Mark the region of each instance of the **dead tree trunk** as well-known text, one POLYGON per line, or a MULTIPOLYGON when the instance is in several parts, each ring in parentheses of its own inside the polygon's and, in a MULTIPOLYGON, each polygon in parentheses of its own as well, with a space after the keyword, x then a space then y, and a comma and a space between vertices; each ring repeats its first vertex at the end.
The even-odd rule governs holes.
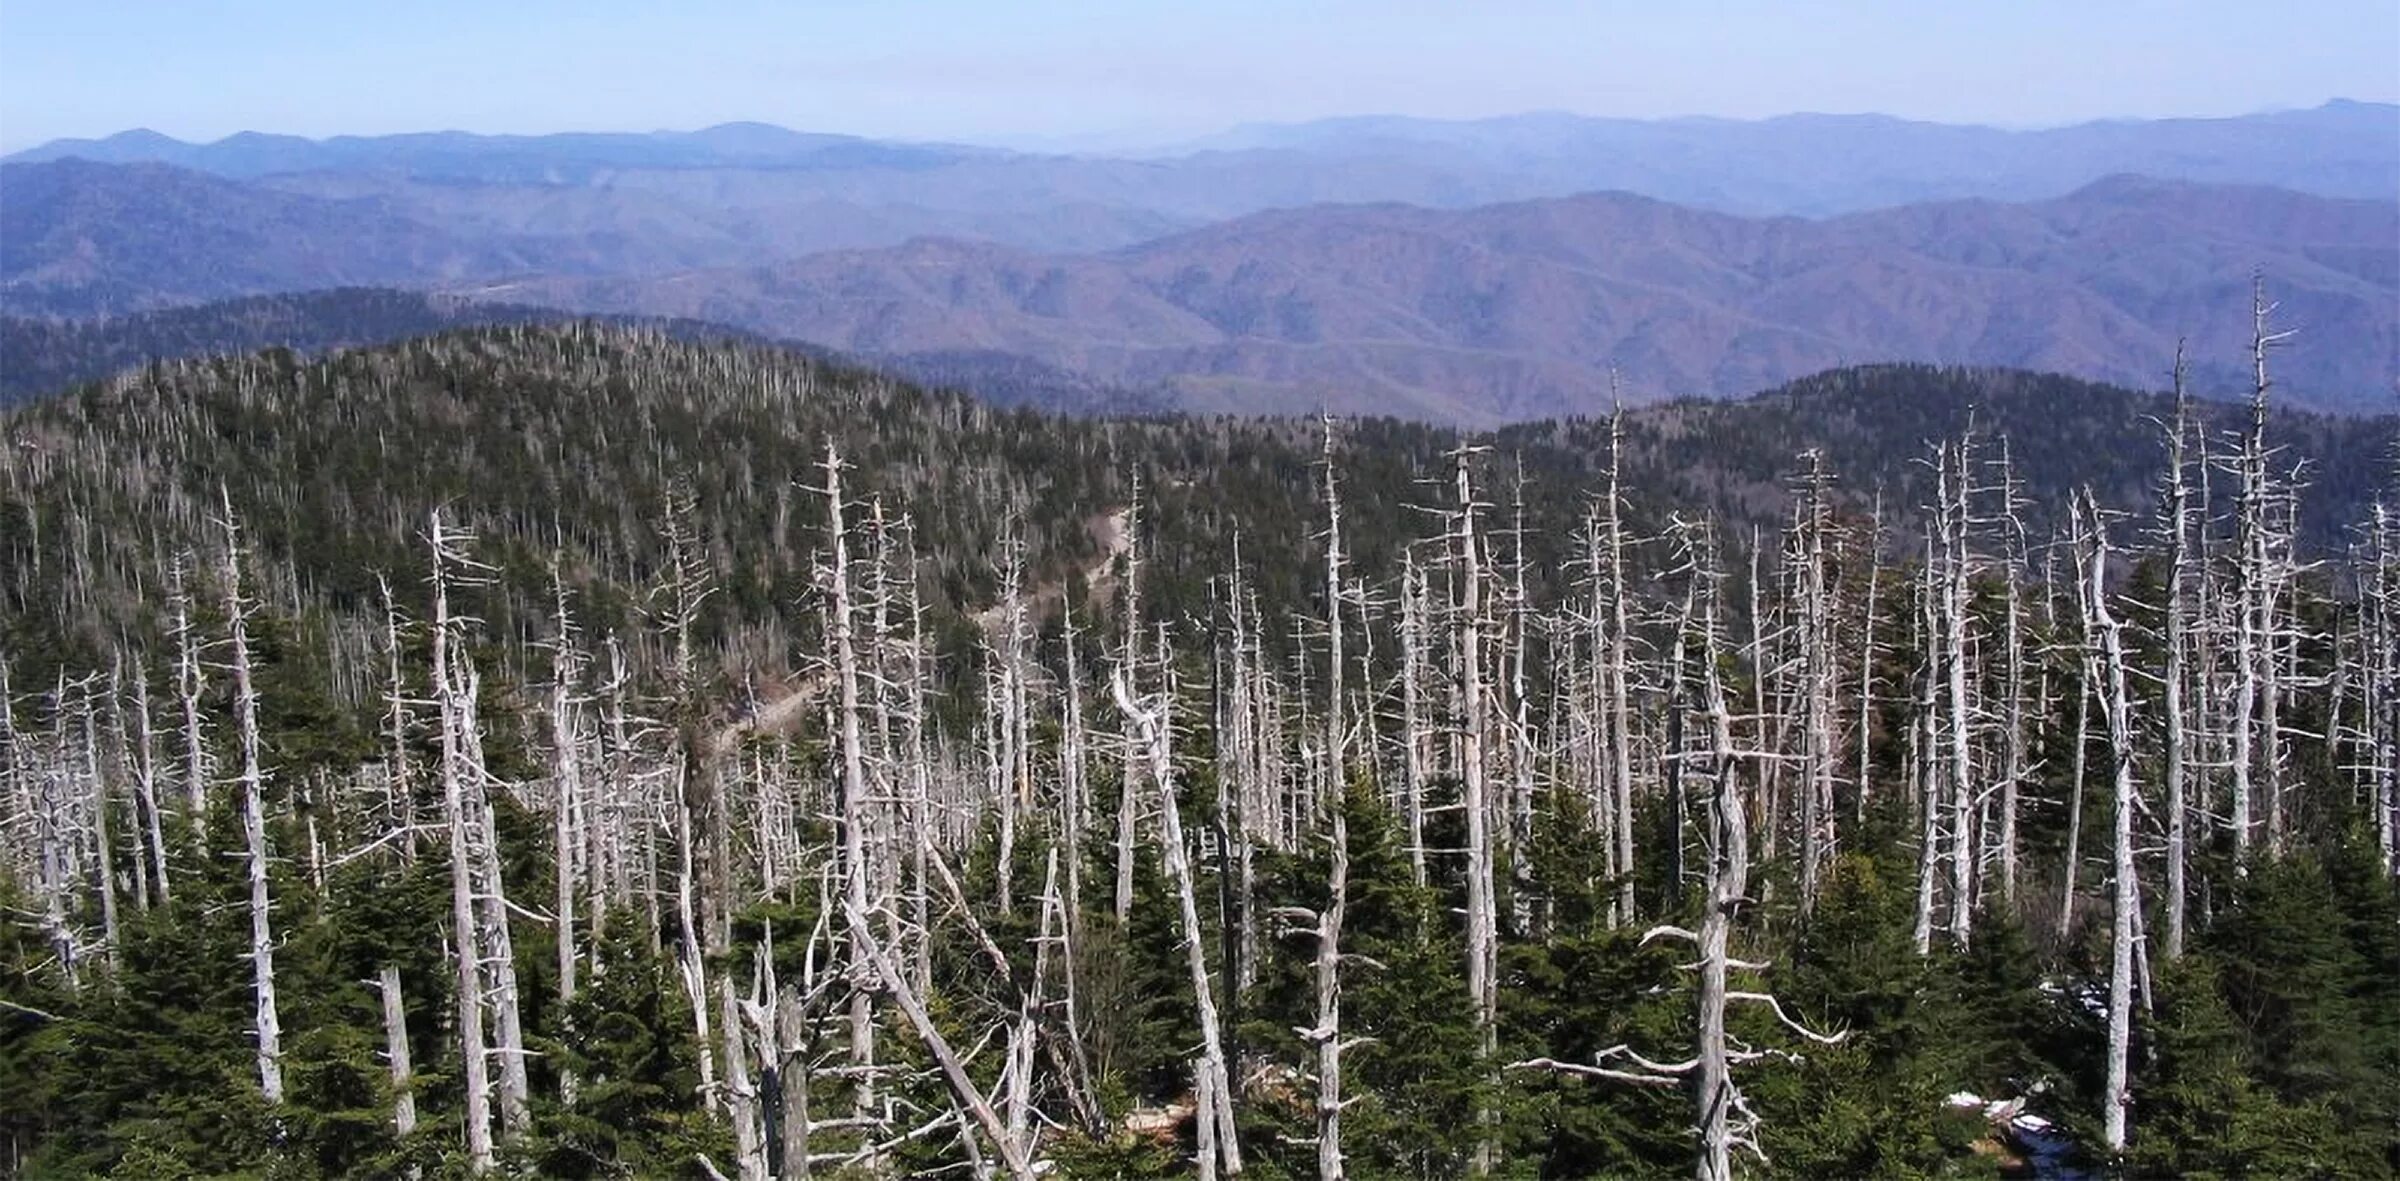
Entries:
POLYGON ((2190 426, 2184 364, 2180 342, 2173 372, 2176 412, 2170 429, 2164 532, 2167 545, 2164 627, 2163 716, 2161 724, 2165 748, 2166 808, 2166 873, 2167 915, 2164 953, 2170 961, 2181 957, 2185 937, 2187 841, 2187 735, 2190 730, 2184 703, 2189 608, 2186 597, 2189 564, 2190 512, 2185 445, 2190 426))
POLYGON ((1623 438, 1623 408, 1618 404, 1610 419, 1610 455, 1601 504, 1602 542, 1607 564, 1608 602, 1607 651, 1603 666, 1607 753, 1614 818, 1612 828, 1617 885, 1611 921, 1619 925, 1634 922, 1633 752, 1628 601, 1632 595, 1625 559, 1626 538, 1622 515, 1621 471, 1623 438))
POLYGON ((179 556, 169 569, 171 631, 177 650, 175 675, 183 744, 183 783, 186 797, 185 812, 195 843, 205 852, 207 796, 210 773, 200 700, 204 687, 200 640, 191 617, 192 593, 189 584, 189 554, 179 556))
MULTIPOLYGON (((579 872, 585 841, 582 829, 587 809, 583 776, 584 724, 576 688, 585 662, 570 615, 564 582, 554 563, 552 572, 554 607, 553 669, 549 703, 551 739, 557 988, 562 1009, 576 997, 578 956, 576 909, 580 889, 579 872)), ((577 1088, 573 1074, 562 1070, 559 1081, 562 1098, 572 1103, 577 1088)))
POLYGON ((406 1020, 406 1012, 398 965, 387 964, 381 968, 378 981, 386 1043, 386 1055, 393 1097, 393 1126, 396 1135, 404 1139, 414 1134, 418 1122, 413 1089, 413 1074, 406 1020))
POLYGON ((455 958, 457 1010, 468 1165, 473 1173, 489 1172, 494 1163, 490 1050, 484 1023, 484 992, 480 959, 483 950, 475 910, 478 867, 470 842, 476 831, 469 812, 469 792, 481 792, 480 769, 471 765, 469 751, 461 735, 450 666, 452 625, 448 595, 451 567, 465 560, 457 548, 464 538, 445 527, 439 509, 431 513, 428 538, 432 553, 431 683, 440 715, 440 775, 450 856, 452 903, 450 940, 455 958))
MULTIPOLYGON (((1158 789, 1160 805, 1160 852, 1170 882, 1177 892, 1187 960, 1202 1036, 1202 1056, 1196 1064, 1196 1091, 1203 1097, 1199 1117, 1205 1144, 1212 1141, 1224 1176, 1239 1175, 1243 1166, 1233 1111, 1233 1085, 1223 1045, 1217 1006, 1205 954, 1205 940, 1197 910, 1195 877, 1185 842, 1175 790, 1170 737, 1171 689, 1152 707, 1136 700, 1128 669, 1120 665, 1111 682, 1118 707, 1131 724, 1140 749, 1146 752, 1148 774, 1158 789)), ((1213 1171, 1203 1162, 1203 1172, 1213 1171)))
POLYGON ((258 697, 253 682, 247 622, 254 605, 242 592, 241 539, 228 497, 223 498, 225 553, 222 573, 229 633, 236 728, 240 762, 239 777, 249 893, 257 1060, 262 1093, 270 1105, 281 1105, 284 1097, 280 1027, 275 987, 267 840, 264 816, 265 777, 258 714, 258 697))
POLYGON ((1811 450, 1806 456, 1809 466, 1798 511, 1799 534, 1795 551, 1799 583, 1798 606, 1802 661, 1803 750, 1805 778, 1801 791, 1800 903, 1804 914, 1812 909, 1818 893, 1822 871, 1835 846, 1835 679, 1837 675, 1828 547, 1831 511, 1827 493, 1828 477, 1821 452, 1811 450))
POLYGON ((2121 1154, 2127 1145, 2127 1116, 2131 1100, 2128 1061, 2140 896, 2133 840, 2134 813, 2138 805, 2135 783, 2132 708, 2121 626, 2108 608, 2106 578, 2108 551, 2107 526, 2087 488, 2082 499, 2091 544, 2085 595, 2086 629, 2102 658, 2104 703, 2112 754, 2113 807, 2112 872, 2114 895, 2112 923, 2106 1074, 2103 1097, 2104 1137, 2111 1154, 2121 1154))
MULTIPOLYGON (((1129 921, 1135 886, 1135 849, 1138 814, 1137 778, 1143 758, 1129 725, 1124 747, 1116 829, 1114 915, 1120 929, 1129 921)), ((1124 571, 1120 590, 1124 628, 1122 660, 1126 666, 1136 665, 1141 647, 1140 612, 1140 488, 1137 476, 1125 518, 1124 571)))
MULTIPOLYGON (((856 928, 876 911, 868 889, 873 876, 868 861, 869 787, 860 716, 860 674, 855 650, 848 550, 841 477, 844 466, 835 447, 829 442, 824 465, 830 563, 824 579, 828 598, 827 630, 837 684, 841 790, 840 814, 841 866, 844 906, 854 926, 853 971, 868 980, 885 964, 869 943, 856 939, 856 928)), ((851 1066, 856 1078, 852 1110, 864 1129, 877 1123, 874 996, 864 987, 852 991, 848 1011, 851 1066)))
POLYGON ((1768 1051, 1745 1048, 1727 1036, 1725 1025, 1728 1004, 1737 1001, 1765 1004, 1785 1027, 1817 1043, 1838 1042, 1845 1034, 1820 1035, 1788 1017, 1773 994, 1731 989, 1731 970, 1759 970, 1766 965, 1741 962, 1730 954, 1731 929, 1747 895, 1749 847, 1748 802, 1743 798, 1739 763, 1768 753, 1736 749, 1732 714, 1718 669, 1724 652, 1715 554, 1706 530, 1678 522, 1686 571, 1692 580, 1692 607, 1680 627, 1696 632, 1687 648, 1698 648, 1696 671, 1678 666, 1670 672, 1698 698, 1709 725, 1706 749, 1670 755, 1697 761, 1707 782, 1705 901, 1699 931, 1662 926, 1645 933, 1644 942, 1669 937, 1692 944, 1699 952, 1695 1001, 1698 1030, 1692 1058, 1678 1062, 1655 1061, 1621 1044, 1600 1051, 1594 1064, 1568 1063, 1546 1058, 1514 1063, 1514 1068, 1538 1068, 1650 1086, 1692 1085, 1696 1147, 1694 1175, 1700 1181, 1731 1181, 1733 1152, 1744 1149, 1763 1161, 1755 1116, 1733 1078, 1733 1067, 1767 1056, 1768 1051), (1619 1060, 1631 1063, 1633 1070, 1609 1065, 1619 1060))
POLYGON ((1427 619, 1427 592, 1425 576, 1412 549, 1404 551, 1402 602, 1400 627, 1404 813, 1412 878, 1421 887, 1427 883, 1424 824, 1428 771, 1426 763, 1426 724, 1422 699, 1423 653, 1429 641, 1427 619))
MULTIPOLYGON (((1487 688, 1483 672, 1483 560, 1476 527, 1477 508, 1470 470, 1471 448, 1455 452, 1456 522, 1453 538, 1459 596, 1456 609, 1458 697, 1461 705, 1461 802, 1466 828, 1466 948, 1468 989, 1478 1036, 1478 1059, 1490 1069, 1496 1049, 1498 988, 1497 973, 1497 922, 1494 855, 1485 749, 1487 688)), ((1473 1164, 1476 1175, 1487 1175, 1496 1163, 1496 1114, 1486 1106, 1476 1115, 1480 1131, 1473 1164)))

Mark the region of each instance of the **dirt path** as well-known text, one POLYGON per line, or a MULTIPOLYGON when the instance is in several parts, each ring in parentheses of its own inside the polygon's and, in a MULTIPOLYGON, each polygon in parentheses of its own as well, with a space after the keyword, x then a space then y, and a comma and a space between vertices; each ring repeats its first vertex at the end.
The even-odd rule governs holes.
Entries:
MULTIPOLYGON (((816 706, 833 685, 830 673, 820 672, 788 682, 781 693, 771 700, 761 700, 755 711, 720 728, 711 738, 713 752, 721 755, 735 749, 744 738, 754 733, 786 734, 797 726, 808 710, 816 706)), ((1080 569, 1094 602, 1106 603, 1113 598, 1116 589, 1115 562, 1129 550, 1129 509, 1120 508, 1087 521, 1086 530, 1100 548, 1100 553, 1080 569)), ((1038 617, 1063 600, 1067 589, 1065 578, 1041 583, 1027 595, 1027 610, 1038 617)), ((996 603, 971 616, 983 634, 990 635, 1004 623, 1005 607, 996 603)))

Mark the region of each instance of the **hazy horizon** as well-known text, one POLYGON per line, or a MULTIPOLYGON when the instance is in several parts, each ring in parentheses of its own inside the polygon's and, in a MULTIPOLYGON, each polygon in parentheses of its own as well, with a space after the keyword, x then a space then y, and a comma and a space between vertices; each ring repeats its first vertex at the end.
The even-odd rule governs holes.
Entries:
POLYGON ((317 138, 449 130, 495 135, 689 128, 744 121, 874 138, 1061 150, 1161 147, 1251 124, 1374 115, 1459 120, 1553 111, 1603 118, 1764 118, 1796 113, 1875 114, 1930 122, 2035 129, 2110 119, 2209 118, 2318 106, 2332 98, 2400 103, 2400 5, 2346 0, 2284 11, 2216 0, 2193 4, 1972 3, 1930 11, 1895 0, 1869 0, 1806 12, 1756 0, 1668 8, 1526 0, 1463 17, 1443 5, 1336 0, 1297 13, 1259 0, 1196 9, 1039 3, 994 10, 950 0, 897 7, 839 3, 789 7, 715 0, 658 11, 612 2, 481 7, 448 0, 377 13, 270 0, 216 4, 9 5, 0 44, 0 152, 142 128, 200 144, 245 130, 317 138))
POLYGON ((2277 104, 2245 110, 2152 115, 2101 115, 2050 122, 2028 123, 1922 119, 1875 110, 1795 110, 1755 116, 1729 116, 1697 113, 1648 116, 1625 116, 1554 108, 1521 110, 1469 116, 1430 116, 1367 110, 1325 113, 1301 118, 1244 120, 1215 127, 1151 133, 1132 128, 1050 133, 998 133, 982 136, 879 136, 840 127, 797 125, 758 118, 730 118, 704 124, 671 126, 576 126, 489 130, 452 126, 432 126, 384 131, 311 134, 268 127, 244 127, 219 135, 196 137, 176 134, 153 125, 132 125, 90 135, 64 135, 28 142, 0 138, 0 157, 61 142, 97 142, 132 134, 158 135, 193 146, 206 146, 244 135, 299 138, 319 143, 338 139, 460 134, 494 138, 536 138, 567 135, 687 135, 725 126, 762 125, 802 134, 839 135, 901 143, 946 144, 1037 152, 1133 152, 1175 148, 1251 129, 1387 119, 1466 124, 1524 118, 1555 117, 1657 123, 1692 121, 1757 123, 1789 118, 1888 118, 1937 126, 1974 127, 2013 132, 2037 132, 2098 123, 2230 119, 2312 110, 2341 103, 2388 106, 2400 103, 2333 94, 2315 102, 2277 104))

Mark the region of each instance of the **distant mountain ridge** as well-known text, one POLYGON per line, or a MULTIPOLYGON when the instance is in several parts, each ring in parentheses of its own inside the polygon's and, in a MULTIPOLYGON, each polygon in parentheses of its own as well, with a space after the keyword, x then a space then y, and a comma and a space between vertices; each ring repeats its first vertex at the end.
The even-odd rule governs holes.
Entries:
POLYGON ((982 243, 924 239, 890 250, 829 253, 770 266, 642 279, 539 279, 477 287, 489 299, 713 320, 873 358, 974 350, 1017 355, 1109 384, 1166 387, 1183 408, 1258 413, 1385 412, 1474 425, 1592 411, 1607 404, 1613 372, 1631 397, 1729 396, 1864 359, 2022 367, 2150 388, 2163 384, 2178 339, 2188 339, 2197 388, 2222 393, 2244 388, 2251 274, 2263 272, 2280 307, 2276 321, 2303 334, 2275 360, 2287 397, 2309 407, 2384 409, 2400 360, 2400 203, 2337 200, 2262 188, 2211 186, 2118 177, 2043 203, 1948 202, 1821 220, 1735 218, 1617 192, 1453 211, 1392 205, 1325 207, 1263 213, 1110 253, 1042 256, 982 243))
POLYGON ((575 257, 556 242, 506 235, 463 235, 399 215, 372 199, 333 200, 266 189, 161 164, 103 165, 72 158, 52 163, 0 166, 0 312, 92 316, 305 287, 442 283, 488 275, 577 269, 575 257))
POLYGON ((1163 391, 1174 405, 1243 411, 1367 405, 1443 420, 1488 423, 1591 407, 1616 372, 1639 397, 1740 393, 1825 367, 1879 360, 2015 365, 2156 386, 2178 337, 2191 339, 2203 389, 2238 389, 2247 275, 2263 270, 2303 340, 2280 360, 2297 400, 2325 408, 2382 406, 2398 369, 2391 308, 2400 301, 2400 106, 2337 102, 2309 110, 2220 119, 2105 122, 2033 132, 1946 126, 1872 116, 1637 121, 1545 114, 1455 123, 1389 117, 1250 129, 1164 157, 1062 156, 796 132, 757 123, 648 134, 481 136, 450 132, 318 141, 247 133, 200 146, 145 132, 47 145, 0 162, 0 314, 35 320, 90 319, 350 285, 448 292, 496 302, 725 323, 1039 401, 1125 405, 1117 391, 1163 391))
POLYGON ((1008 154, 1001 151, 948 144, 906 144, 847 135, 798 132, 764 123, 726 123, 691 132, 482 135, 453 131, 317 139, 246 131, 205 143, 188 142, 141 128, 98 139, 59 139, 8 156, 4 162, 29 164, 76 158, 99 163, 161 163, 241 180, 286 173, 337 171, 397 171, 425 177, 569 183, 603 169, 729 167, 790 168, 932 163, 1008 154))
MULTIPOLYGON (((521 269, 620 275, 756 264, 826 251, 894 246, 921 236, 957 237, 1042 252, 1108 251, 1256 212, 1323 204, 1401 203, 1448 210, 1617 190, 1724 213, 1823 217, 1941 199, 2039 200, 2060 196, 2115 172, 2217 183, 2265 184, 2328 196, 2383 199, 2400 190, 2400 106, 2334 102, 2311 110, 2221 119, 2104 122, 2038 132, 1941 125, 1874 116, 1797 116, 1753 122, 1705 119, 1642 121, 1541 114, 1459 123, 1383 118, 1245 131, 1217 145, 1153 156, 1067 156, 797 132, 762 124, 728 124, 692 132, 484 136, 455 132, 316 140, 249 133, 194 145, 148 131, 48 144, 9 156, 0 176, 9 206, 25 203, 12 190, 73 182, 104 195, 166 182, 156 173, 111 174, 110 168, 174 167, 196 174, 170 183, 185 190, 211 183, 250 202, 336 201, 339 215, 394 219, 464 255, 443 273, 416 280, 356 266, 279 284, 168 282, 148 301, 112 297, 111 309, 356 282, 438 281, 521 269)), ((84 314, 86 307, 41 308, 16 301, 16 311, 84 314)), ((161 231, 182 224, 151 210, 161 231)))
POLYGON ((895 176, 939 174, 947 188, 1002 190, 1032 181, 1065 197, 1205 220, 1300 203, 1388 201, 1452 208, 1615 188, 1730 213, 1822 215, 1933 200, 1975 197, 2023 201, 2060 195, 2109 174, 2123 172, 2218 183, 2264 184, 2333 196, 2384 197, 2400 190, 2400 105, 2335 100, 2314 108, 2221 118, 2117 119, 2030 130, 1926 122, 1871 114, 1797 114, 1759 120, 1709 118, 1623 119, 1549 112, 1455 121, 1372 115, 1246 127, 1161 150, 1068 156, 797 131, 762 123, 729 123, 687 132, 479 135, 455 131, 321 139, 243 132, 209 143, 189 143, 143 129, 98 139, 54 141, 8 156, 9 163, 79 158, 110 163, 156 162, 242 179, 313 173, 369 172, 413 179, 552 186, 619 183, 626 172, 716 170, 777 171, 817 200, 865 188, 896 201, 895 176))
MULTIPOLYGON (((348 348, 382 346, 459 329, 490 326, 555 326, 578 320, 652 331, 681 340, 751 344, 768 343, 757 333, 708 322, 627 315, 598 316, 555 308, 474 300, 440 293, 382 288, 339 288, 255 296, 96 318, 40 319, 0 315, 0 409, 58 394, 150 364, 242 355, 278 347, 306 355, 348 348)), ((884 369, 920 385, 961 390, 1002 406, 1034 405, 1070 413, 1160 413, 1173 407, 1156 391, 1122 390, 1018 356, 966 350, 884 362, 884 369)), ((782 349, 838 363, 859 363, 799 341, 774 341, 782 349)))

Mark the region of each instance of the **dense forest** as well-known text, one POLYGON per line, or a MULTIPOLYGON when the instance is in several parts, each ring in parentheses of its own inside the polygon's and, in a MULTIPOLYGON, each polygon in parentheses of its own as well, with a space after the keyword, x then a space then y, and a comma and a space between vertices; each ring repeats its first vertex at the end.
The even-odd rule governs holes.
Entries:
POLYGON ((374 344, 476 325, 553 322, 568 317, 543 309, 387 289, 349 288, 289 294, 266 295, 110 317, 83 320, 0 316, 0 406, 28 400, 155 361, 251 352, 276 345, 311 354, 338 346, 374 344))
MULTIPOLYGON (((54 394, 140 366, 283 348, 308 356, 339 348, 387 344, 456 329, 496 325, 557 325, 573 322, 604 323, 659 332, 691 340, 758 342, 758 335, 714 323, 660 317, 580 315, 563 310, 414 290, 352 287, 269 294, 86 319, 0 315, 0 408, 54 394)), ((1082 413, 1156 413, 1167 408, 1163 392, 1116 388, 1004 352, 929 352, 876 362, 886 371, 919 383, 972 389, 981 399, 1006 405, 1030 404, 1082 413)), ((831 358, 827 350, 785 340, 783 349, 831 358)))
POLYGON ((0 1129, 0 1168, 20 1176, 1608 1176, 2391 1175, 2400 1161, 2400 423, 2275 411, 2276 332, 2261 305, 2252 401, 2210 405, 2032 374, 1894 365, 1837 371, 1739 403, 1677 403, 1470 435, 1388 419, 1069 418, 996 407, 793 352, 624 325, 488 326, 367 350, 163 362, 0 417, 0 1129))

